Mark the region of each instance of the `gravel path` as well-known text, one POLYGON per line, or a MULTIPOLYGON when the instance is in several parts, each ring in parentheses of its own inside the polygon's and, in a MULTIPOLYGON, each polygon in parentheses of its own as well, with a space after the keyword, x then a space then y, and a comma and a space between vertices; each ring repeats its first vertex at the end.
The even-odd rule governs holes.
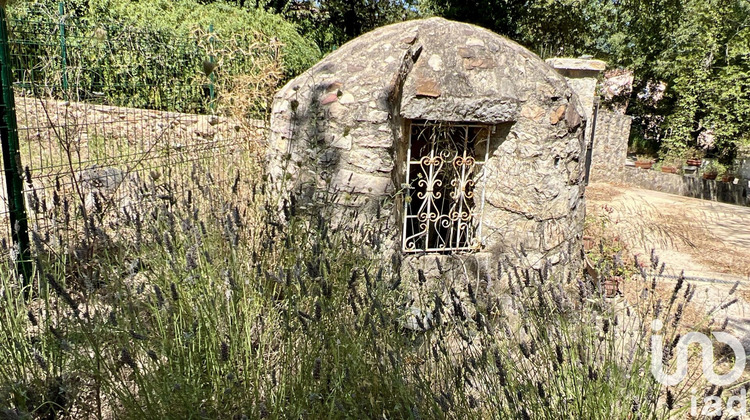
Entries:
POLYGON ((587 210, 590 215, 600 216, 605 215, 609 220, 608 227, 615 230, 633 253, 647 258, 652 248, 667 263, 668 273, 677 274, 683 269, 686 276, 750 282, 750 208, 668 194, 642 189, 593 182, 587 189, 587 210))
POLYGON ((746 349, 750 350, 750 261, 750 208, 685 197, 625 186, 605 183, 592 183, 586 190, 587 210, 590 220, 604 220, 604 228, 617 235, 628 250, 642 261, 649 262, 650 250, 654 249, 660 260, 666 263, 664 283, 672 284, 683 269, 689 281, 698 287, 694 301, 698 311, 696 320, 700 319, 722 305, 736 298, 737 302, 727 308, 713 311, 714 329, 728 317, 728 330, 743 340, 746 349), (737 280, 741 283, 733 295, 728 294, 737 280))

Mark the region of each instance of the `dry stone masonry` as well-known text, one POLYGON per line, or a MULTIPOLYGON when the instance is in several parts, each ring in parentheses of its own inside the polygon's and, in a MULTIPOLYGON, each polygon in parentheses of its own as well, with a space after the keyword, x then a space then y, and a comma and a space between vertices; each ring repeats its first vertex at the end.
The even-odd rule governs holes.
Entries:
MULTIPOLYGON (((593 114, 595 106, 596 90, 599 76, 606 68, 606 62, 598 60, 575 58, 553 58, 545 61, 567 78, 568 83, 578 96, 583 108, 587 121, 593 121, 593 114)), ((593 124, 588 124, 586 128, 586 139, 591 139, 593 124)))
POLYGON ((432 17, 383 27, 347 43, 287 85, 276 95, 272 111, 268 174, 281 199, 302 207, 335 196, 331 221, 345 224, 344 212, 355 209, 356 222, 380 226, 387 256, 401 255, 402 272, 412 275, 417 269, 437 273, 456 267, 469 279, 491 280, 503 272, 502 261, 521 267, 550 269, 562 276, 578 269, 581 258, 581 238, 585 210, 582 177, 586 112, 566 80, 544 61, 518 44, 482 28, 432 17), (436 217, 435 226, 420 231, 419 216, 436 217), (424 214, 414 209, 429 202, 438 208, 424 214), (451 141, 430 143, 425 133, 451 141), (432 245, 444 247, 443 251, 425 252, 432 245), (442 235, 451 237, 443 242, 429 242, 442 235), (444 174, 431 179, 429 168, 444 174), (446 220, 447 229, 438 226, 439 220, 446 220))

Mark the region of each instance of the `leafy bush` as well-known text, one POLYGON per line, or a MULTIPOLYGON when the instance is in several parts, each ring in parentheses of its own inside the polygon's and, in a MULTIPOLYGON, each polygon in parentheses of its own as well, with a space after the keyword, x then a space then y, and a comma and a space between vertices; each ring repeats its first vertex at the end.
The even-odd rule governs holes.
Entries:
POLYGON ((295 27, 280 17, 261 10, 245 10, 221 3, 203 5, 191 0, 135 2, 120 0, 75 0, 66 3, 65 26, 65 61, 63 57, 57 2, 18 2, 9 10, 12 21, 12 53, 16 57, 17 81, 28 90, 76 100, 103 101, 108 104, 135 107, 194 112, 229 104, 232 94, 246 86, 258 87, 259 103, 251 104, 250 113, 261 114, 270 104, 270 96, 279 83, 303 71, 320 57, 317 47, 297 34, 295 27), (210 91, 212 84, 216 91, 212 98, 210 91))
POLYGON ((727 167, 715 160, 710 160, 702 169, 703 173, 705 174, 724 175, 727 171, 727 167))

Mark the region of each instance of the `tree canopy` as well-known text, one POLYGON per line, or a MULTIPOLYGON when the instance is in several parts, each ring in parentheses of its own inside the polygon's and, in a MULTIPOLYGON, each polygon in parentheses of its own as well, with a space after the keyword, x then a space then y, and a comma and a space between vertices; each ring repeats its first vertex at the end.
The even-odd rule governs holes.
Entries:
POLYGON ((517 41, 543 57, 588 55, 607 61, 612 68, 625 68, 634 71, 634 87, 630 96, 628 113, 634 116, 633 139, 665 155, 696 154, 701 147, 729 162, 738 146, 750 143, 750 0, 173 0, 154 0, 131 2, 120 0, 67 0, 74 5, 104 5, 99 9, 81 10, 80 14, 96 14, 123 21, 136 19, 168 31, 210 21, 224 32, 241 32, 245 26, 274 29, 262 31, 279 38, 285 46, 285 64, 291 75, 304 70, 317 55, 311 41, 325 54, 351 39, 382 25, 417 17, 438 16, 480 25, 517 41), (647 92, 659 86, 665 90, 658 100, 647 92), (171 10, 185 10, 185 5, 195 13, 172 14, 171 10), (195 1, 204 5, 190 6, 195 1))
POLYGON ((606 60, 611 67, 627 68, 634 72, 635 81, 631 96, 629 113, 635 117, 633 135, 643 143, 649 144, 663 155, 685 155, 707 149, 723 160, 730 162, 738 145, 750 143, 750 1, 743 0, 423 0, 419 4, 422 14, 432 14, 476 24, 513 38, 544 57, 588 54, 606 60), (660 84, 666 87, 663 97, 657 101, 647 91, 660 84))

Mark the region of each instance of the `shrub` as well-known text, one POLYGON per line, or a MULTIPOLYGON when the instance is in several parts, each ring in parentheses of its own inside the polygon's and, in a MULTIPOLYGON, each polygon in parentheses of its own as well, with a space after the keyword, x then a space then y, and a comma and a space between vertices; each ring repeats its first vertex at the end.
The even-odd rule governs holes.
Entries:
POLYGON ((316 46, 298 35, 294 26, 277 16, 259 9, 245 10, 222 3, 200 4, 192 0, 135 2, 120 0, 76 0, 66 3, 65 28, 66 60, 62 59, 57 2, 18 2, 9 10, 12 21, 12 52, 18 61, 13 66, 18 69, 16 78, 22 87, 71 100, 103 101, 107 104, 188 112, 204 112, 217 105, 230 105, 232 94, 248 86, 260 87, 255 94, 262 94, 257 103, 250 105, 250 112, 256 116, 263 113, 270 104, 270 96, 279 83, 294 76, 314 63, 320 54, 316 46), (215 86, 214 104, 209 92, 211 84, 215 86), (65 82, 69 89, 64 92, 65 82))

